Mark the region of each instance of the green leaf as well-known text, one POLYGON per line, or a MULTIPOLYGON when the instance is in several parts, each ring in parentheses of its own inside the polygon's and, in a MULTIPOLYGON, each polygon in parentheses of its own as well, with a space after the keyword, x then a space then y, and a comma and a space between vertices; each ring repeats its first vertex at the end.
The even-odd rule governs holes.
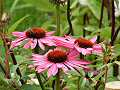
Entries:
POLYGON ((101 8, 100 1, 98 0, 89 0, 88 3, 89 1, 88 6, 89 8, 97 19, 101 18, 100 17, 100 13, 101 9, 100 6, 101 8))
POLYGON ((23 17, 14 23, 8 30, 8 34, 9 34, 14 31, 15 31, 15 30, 20 23, 30 15, 27 15, 23 17))
POLYGON ((22 90, 42 90, 41 87, 40 87, 36 85, 32 85, 26 84, 27 85, 23 85, 21 89, 22 90))
POLYGON ((87 79, 83 77, 80 79, 80 86, 81 88, 85 87, 85 86, 87 79))
POLYGON ((50 0, 22 0, 25 2, 30 4, 37 9, 41 11, 50 12, 55 10, 54 6, 48 1, 50 0))

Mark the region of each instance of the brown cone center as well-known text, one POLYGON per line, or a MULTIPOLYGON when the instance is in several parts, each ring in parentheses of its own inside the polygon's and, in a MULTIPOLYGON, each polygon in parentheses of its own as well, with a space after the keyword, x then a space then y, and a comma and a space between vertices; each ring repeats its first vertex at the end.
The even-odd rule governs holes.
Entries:
POLYGON ((55 50, 50 52, 49 52, 47 56, 47 57, 50 62, 59 63, 65 62, 67 59, 67 54, 63 51, 59 50, 55 50))
POLYGON ((78 43, 79 47, 85 48, 89 48, 93 47, 94 43, 87 39, 81 37, 77 39, 76 39, 74 43, 78 43))
POLYGON ((37 39, 45 37, 45 30, 40 28, 33 28, 30 30, 26 31, 26 36, 29 38, 37 38, 37 39))

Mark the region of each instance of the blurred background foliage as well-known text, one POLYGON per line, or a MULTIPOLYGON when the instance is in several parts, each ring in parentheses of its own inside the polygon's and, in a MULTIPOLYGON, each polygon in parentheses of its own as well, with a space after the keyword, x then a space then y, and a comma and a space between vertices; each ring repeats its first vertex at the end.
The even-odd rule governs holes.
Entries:
MULTIPOLYGON (((49 0, 4 0, 4 12, 6 12, 9 14, 10 18, 9 24, 6 28, 7 33, 9 38, 13 39, 11 32, 16 31, 24 31, 29 28, 34 27, 42 27, 48 30, 49 31, 56 30, 56 10, 55 5, 49 2, 49 0)), ((83 29, 85 29, 89 33, 85 36, 88 38, 95 36, 99 31, 101 36, 101 41, 105 40, 105 42, 110 41, 111 35, 111 28, 109 24, 107 13, 107 9, 105 7, 103 18, 103 24, 101 30, 99 27, 99 22, 101 11, 101 0, 71 0, 71 20, 73 25, 74 33, 74 37, 78 37, 82 35, 83 35, 83 29), (88 19, 87 17, 88 24, 84 24, 84 17, 87 13, 88 19)), ((18 89, 15 90, 40 90, 41 88, 37 85, 36 84, 35 86, 36 82, 32 81, 28 82, 27 81, 32 79, 30 78, 35 78, 34 71, 29 69, 27 65, 31 63, 29 60, 30 56, 32 52, 31 50, 26 50, 20 47, 18 47, 14 49, 15 56, 17 60, 18 64, 19 65, 12 65, 12 61, 10 59, 11 65, 10 63, 11 73, 11 81, 10 81, 6 83, 1 85, 1 81, 0 82, 0 90, 13 90, 15 89, 11 89, 14 87, 18 89), (22 72, 23 76, 22 78, 28 83, 20 88, 19 81, 19 77, 15 74, 16 69, 18 66, 20 67, 22 72), (17 83, 17 85, 13 86, 15 85, 11 83, 17 83), (6 88, 6 84, 8 85, 6 88)), ((79 82, 81 90, 94 90, 93 88, 95 85, 97 80, 98 80, 103 76, 103 72, 102 72, 97 76, 93 78, 93 73, 89 73, 88 75, 94 83, 90 83, 85 77, 85 73, 81 70, 81 75, 80 75, 76 72, 77 73, 71 72, 69 76, 70 77, 67 77, 63 76, 65 80, 66 83, 67 81, 67 87, 65 87, 70 89, 68 90, 77 90, 76 87, 76 83, 78 83, 78 78, 80 78, 80 82, 79 82)), ((69 27, 67 20, 67 16, 66 12, 68 6, 64 5, 60 7, 61 13, 61 36, 62 36, 68 31, 69 27)), ((93 56, 87 57, 85 58, 91 60, 94 62, 97 62, 96 65, 92 65, 89 67, 95 67, 99 70, 101 70, 105 67, 103 64, 103 56, 99 57, 96 59, 94 55, 93 56)), ((119 38, 120 40, 120 34, 119 34, 116 41, 115 48, 115 53, 117 55, 111 58, 115 58, 120 55, 120 43, 119 38)), ((119 14, 120 10, 120 6, 119 2, 117 6, 116 4, 116 28, 119 27, 120 22, 120 18, 119 14)), ((4 63, 4 55, 5 51, 2 45, 2 41, 0 41, 0 63, 4 63)), ((117 80, 110 74, 109 74, 108 82, 109 81, 117 80)), ((112 73, 111 62, 108 66, 110 70, 109 73, 111 73, 112 73)), ((49 79, 45 84, 47 84, 51 82, 54 78, 49 79)), ((99 90, 104 90, 103 87, 105 85, 101 85, 103 84, 102 82, 99 90)), ((2 82, 7 82, 3 80, 3 78, 0 78, 0 80, 2 80, 2 82)), ((120 63, 116 61, 115 63, 119 64, 120 66, 120 63)), ((46 89, 51 90, 51 88, 46 89)), ((50 85, 47 86, 51 86, 51 83, 50 85)))

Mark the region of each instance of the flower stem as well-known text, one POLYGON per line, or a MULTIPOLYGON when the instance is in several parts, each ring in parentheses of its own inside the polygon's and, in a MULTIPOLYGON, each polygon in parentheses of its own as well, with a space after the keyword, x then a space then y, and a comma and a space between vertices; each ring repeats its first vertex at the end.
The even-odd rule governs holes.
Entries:
POLYGON ((60 34, 60 5, 58 3, 56 6, 56 22, 57 28, 56 35, 59 36, 60 34))
POLYGON ((106 63, 105 72, 105 84, 107 82, 107 78, 108 68, 106 63))
MULTIPOLYGON (((45 88, 42 81, 40 74, 36 72, 36 76, 40 85, 42 90, 45 90, 45 88)), ((39 54, 39 49, 38 45, 37 45, 33 52, 37 54, 39 54)))
POLYGON ((56 90, 61 90, 60 87, 60 69, 56 75, 56 90))
POLYGON ((80 77, 79 75, 77 83, 78 85, 77 86, 77 90, 80 90, 80 77))
POLYGON ((40 74, 39 75, 36 71, 36 75, 39 83, 42 89, 43 90, 45 90, 44 86, 41 79, 40 74))

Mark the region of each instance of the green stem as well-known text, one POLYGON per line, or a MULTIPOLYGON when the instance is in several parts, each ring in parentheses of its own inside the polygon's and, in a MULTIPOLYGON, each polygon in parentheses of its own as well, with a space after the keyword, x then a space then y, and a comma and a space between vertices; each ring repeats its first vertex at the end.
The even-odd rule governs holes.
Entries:
MULTIPOLYGON (((36 75, 39 83, 42 89, 43 90, 45 90, 45 88, 42 81, 40 74, 36 72, 36 75)), ((37 45, 33 52, 37 54, 39 54, 39 47, 37 45)))
POLYGON ((56 35, 59 36, 60 34, 60 5, 58 3, 56 6, 56 22, 57 28, 56 35))
POLYGON ((59 70, 56 76, 56 89, 54 90, 61 90, 60 85, 60 70, 59 70))
POLYGON ((45 90, 44 86, 41 79, 40 74, 36 72, 36 75, 39 83, 42 89, 43 90, 45 90))
POLYGON ((77 85, 78 83, 77 87, 77 90, 80 90, 80 77, 78 77, 77 85))

